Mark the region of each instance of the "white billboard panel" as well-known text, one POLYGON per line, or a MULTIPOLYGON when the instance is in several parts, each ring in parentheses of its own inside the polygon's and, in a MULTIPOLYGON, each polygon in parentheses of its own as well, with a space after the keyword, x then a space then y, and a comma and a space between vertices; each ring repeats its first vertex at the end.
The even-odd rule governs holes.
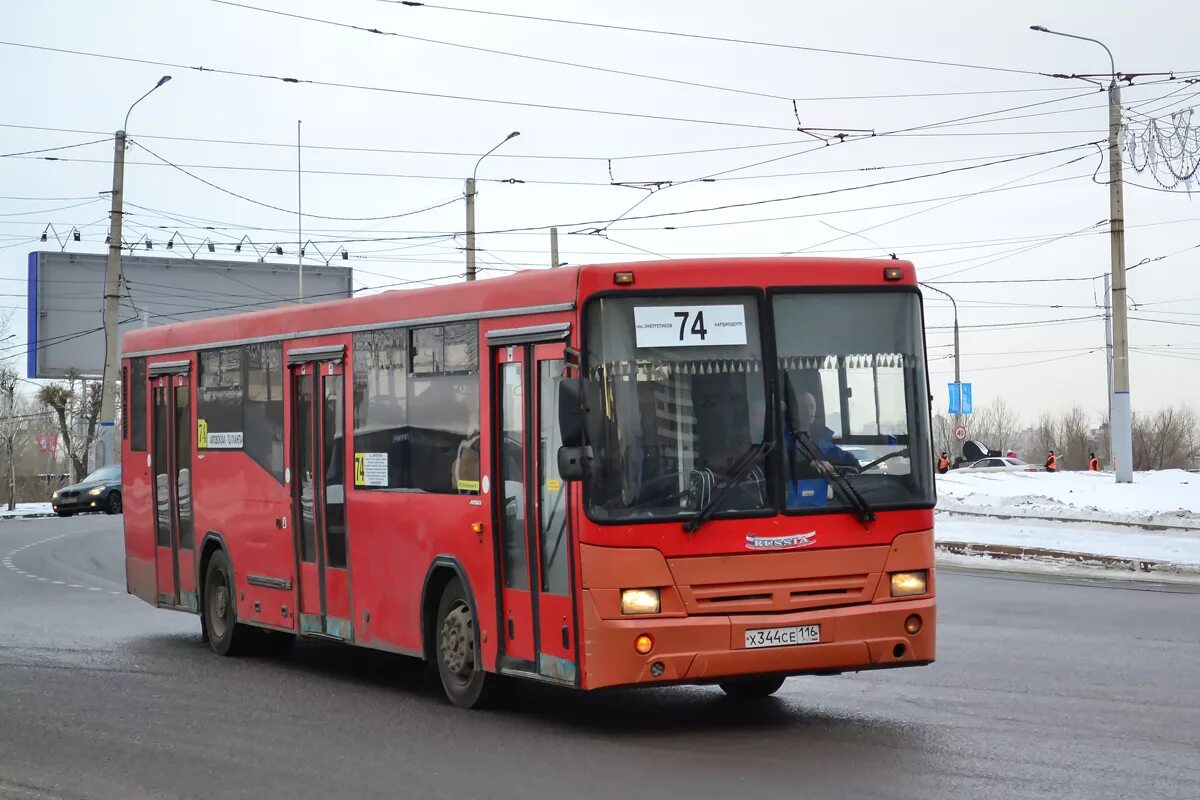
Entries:
MULTIPOLYGON (((298 266, 273 263, 123 255, 119 310, 119 330, 262 310, 297 301, 298 289, 298 266)), ((105 255, 57 252, 30 252, 28 264, 28 375, 32 378, 60 378, 72 371, 86 377, 102 376, 105 347, 103 325, 105 255)), ((319 302, 352 296, 352 270, 345 267, 305 265, 303 274, 305 302, 319 302)))

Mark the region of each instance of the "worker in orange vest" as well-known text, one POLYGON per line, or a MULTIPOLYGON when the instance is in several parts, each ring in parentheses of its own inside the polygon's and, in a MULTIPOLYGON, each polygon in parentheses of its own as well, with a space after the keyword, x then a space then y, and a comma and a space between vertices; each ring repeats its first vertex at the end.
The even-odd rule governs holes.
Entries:
POLYGON ((1048 472, 1057 472, 1057 457, 1055 454, 1054 450, 1050 450, 1048 457, 1045 463, 1045 470, 1048 472))
POLYGON ((1089 458, 1089 462, 1088 467, 1089 471, 1097 472, 1100 471, 1100 463, 1095 453, 1091 453, 1089 458))
POLYGON ((943 451, 938 458, 937 467, 938 474, 946 474, 948 471, 951 463, 947 453, 943 451))

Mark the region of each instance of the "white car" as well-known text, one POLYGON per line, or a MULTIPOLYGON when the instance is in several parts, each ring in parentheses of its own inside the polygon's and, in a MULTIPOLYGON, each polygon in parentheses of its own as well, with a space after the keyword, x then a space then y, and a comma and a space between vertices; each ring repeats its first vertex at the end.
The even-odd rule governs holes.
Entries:
POLYGON ((1004 472, 1035 472, 1044 471, 1043 467, 1026 463, 1019 459, 1006 457, 988 457, 975 462, 964 468, 973 471, 1004 472))

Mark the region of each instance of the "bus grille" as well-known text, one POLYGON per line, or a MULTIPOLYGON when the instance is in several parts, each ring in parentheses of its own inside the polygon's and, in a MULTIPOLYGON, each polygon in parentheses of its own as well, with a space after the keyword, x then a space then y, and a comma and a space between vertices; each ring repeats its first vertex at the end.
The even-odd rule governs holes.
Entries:
POLYGON ((879 584, 889 548, 865 547, 851 551, 825 551, 718 557, 674 558, 668 562, 687 614, 718 614, 783 613, 870 602, 874 597, 879 584))

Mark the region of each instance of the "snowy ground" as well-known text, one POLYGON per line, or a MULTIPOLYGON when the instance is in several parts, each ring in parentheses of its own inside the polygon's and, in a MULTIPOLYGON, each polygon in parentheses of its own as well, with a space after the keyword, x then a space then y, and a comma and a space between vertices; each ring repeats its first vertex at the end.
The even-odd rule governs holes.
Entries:
POLYGON ((1115 484, 1112 473, 1062 472, 971 473, 967 470, 957 470, 937 477, 939 509, 945 511, 974 511, 1015 516, 1083 519, 1120 524, 1139 523, 1200 529, 1200 474, 1177 470, 1135 473, 1133 484, 1115 484))
MULTIPOLYGON (((1200 569, 1200 475, 1172 469, 1168 471, 1135 473, 1133 484, 1116 484, 1111 473, 975 473, 956 471, 938 477, 939 510, 935 535, 939 541, 1010 547, 1044 549, 1178 565, 1188 571, 1200 569)), ((993 566, 1022 570, 1029 565, 1025 561, 994 561, 993 566)), ((950 559, 962 564, 964 556, 950 559)))
POLYGON ((9 511, 6 504, 0 505, 0 518, 11 517, 24 517, 34 515, 48 515, 53 513, 52 508, 50 503, 17 503, 15 511, 9 511))

